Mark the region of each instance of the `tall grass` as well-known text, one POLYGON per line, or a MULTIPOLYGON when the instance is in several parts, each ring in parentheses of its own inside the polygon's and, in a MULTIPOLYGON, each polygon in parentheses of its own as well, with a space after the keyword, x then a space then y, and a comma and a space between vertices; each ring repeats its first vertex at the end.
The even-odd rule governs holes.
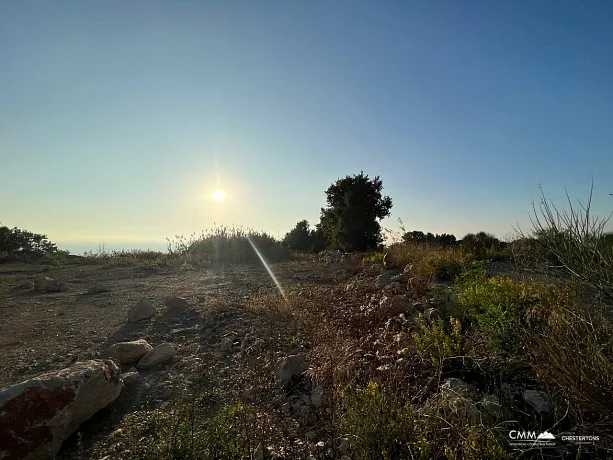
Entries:
POLYGON ((595 287, 608 301, 613 301, 613 245, 610 238, 604 231, 611 215, 606 218, 591 215, 591 207, 593 188, 593 183, 586 204, 579 203, 578 207, 573 205, 567 193, 568 209, 560 209, 553 203, 547 200, 541 188, 541 201, 539 211, 534 206, 533 230, 530 236, 534 238, 547 259, 557 261, 559 265, 571 274, 589 285, 595 287))
POLYGON ((104 246, 100 246, 97 252, 89 251, 80 262, 86 264, 97 264, 116 267, 123 266, 164 267, 172 265, 195 266, 207 265, 225 262, 244 263, 259 262, 259 259, 251 243, 258 249, 265 259, 273 261, 287 260, 290 256, 289 251, 282 246, 281 242, 266 233, 238 226, 216 226, 210 230, 202 231, 199 236, 194 233, 188 238, 178 235, 171 239, 167 238, 168 248, 166 253, 158 251, 138 250, 107 251, 104 246))
POLYGON ((269 260, 285 260, 289 258, 290 252, 282 246, 281 242, 265 232, 259 232, 248 228, 237 226, 215 226, 212 230, 202 231, 200 235, 193 234, 188 238, 181 236, 176 236, 174 241, 168 240, 168 252, 172 255, 179 256, 187 262, 206 263, 229 262, 258 262, 259 259, 251 244, 255 245, 263 256, 269 260))

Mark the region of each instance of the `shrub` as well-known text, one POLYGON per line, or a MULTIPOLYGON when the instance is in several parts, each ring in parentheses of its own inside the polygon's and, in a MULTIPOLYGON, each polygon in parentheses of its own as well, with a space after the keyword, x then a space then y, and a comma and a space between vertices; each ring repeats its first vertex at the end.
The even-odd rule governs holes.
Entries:
POLYGON ((193 233, 189 240, 177 235, 173 243, 169 242, 169 254, 179 256, 190 263, 199 264, 226 262, 260 262, 258 253, 268 260, 285 260, 289 258, 289 252, 281 243, 271 236, 263 232, 257 232, 251 229, 234 226, 230 227, 224 226, 218 226, 210 230, 202 233, 197 238, 193 233))
POLYGON ((459 320, 450 317, 449 323, 446 328, 445 322, 440 318, 429 323, 420 315, 417 321, 417 326, 418 330, 412 334, 413 339, 415 343, 417 354, 424 360, 430 362, 440 369, 445 359, 465 355, 465 347, 461 324, 459 320))
POLYGON ((460 289, 457 299, 457 308, 465 320, 474 321, 478 329, 483 332, 484 340, 495 352, 509 353, 518 347, 521 336, 521 332, 526 320, 526 314, 530 307, 536 303, 532 292, 523 282, 498 277, 488 278, 482 264, 478 264, 473 270, 463 274, 458 283, 460 289))
POLYGON ((465 254, 455 249, 444 249, 439 247, 426 245, 397 243, 390 246, 388 250, 401 267, 408 264, 412 264, 411 274, 425 279, 428 281, 440 280, 438 281, 453 281, 466 268, 470 265, 473 257, 469 254, 465 254))
POLYGON ((131 447, 132 458, 141 459, 160 458, 158 459, 213 460, 219 459, 240 460, 250 456, 250 449, 257 447, 250 442, 255 440, 249 438, 250 430, 255 430, 254 423, 255 419, 253 408, 242 404, 226 405, 218 409, 207 407, 211 404, 206 394, 193 404, 185 404, 168 412, 158 411, 148 414, 138 413, 130 414, 127 426, 137 432, 133 438, 140 439, 137 445, 131 447))
POLYGON ((384 392, 380 384, 371 381, 365 386, 346 387, 337 393, 337 405, 336 409, 339 413, 341 432, 351 438, 351 458, 361 459, 384 458, 400 458, 398 454, 406 452, 403 441, 411 438, 412 426, 411 405, 398 405, 398 401, 392 398, 384 392))
POLYGON ((362 259, 362 263, 365 265, 370 265, 383 264, 383 260, 385 256, 385 252, 376 252, 368 256, 366 256, 362 259))

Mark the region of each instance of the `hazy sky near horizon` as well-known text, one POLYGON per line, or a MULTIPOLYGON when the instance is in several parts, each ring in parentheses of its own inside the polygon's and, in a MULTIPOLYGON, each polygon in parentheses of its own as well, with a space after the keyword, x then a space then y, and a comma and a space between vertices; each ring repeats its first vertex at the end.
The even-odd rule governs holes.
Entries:
POLYGON ((586 198, 593 175, 595 187, 593 210, 603 215, 612 212, 613 122, 613 1, 441 1, 289 0, 44 2, 26 1, 0 2, 0 223, 45 233, 62 247, 78 252, 105 243, 110 247, 148 247, 172 236, 213 227, 213 223, 241 225, 282 236, 302 218, 317 223, 327 187, 338 178, 361 171, 382 177, 385 193, 393 197, 392 215, 382 225, 395 229, 399 217, 408 229, 457 234, 485 230, 502 237, 511 233, 516 223, 528 228, 532 200, 538 200, 540 182, 548 195, 562 205, 566 186, 572 198, 586 198), (214 202, 210 197, 216 187, 228 193, 225 202, 214 202))

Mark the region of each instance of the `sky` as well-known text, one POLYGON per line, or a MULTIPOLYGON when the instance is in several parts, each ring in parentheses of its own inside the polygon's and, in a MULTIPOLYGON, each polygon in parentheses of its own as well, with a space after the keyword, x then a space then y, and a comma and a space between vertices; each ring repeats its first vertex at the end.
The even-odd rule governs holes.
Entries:
POLYGON ((406 229, 462 235, 483 230, 505 238, 517 227, 529 229, 532 202, 539 199, 539 183, 554 202, 562 205, 567 190, 572 199, 585 200, 594 181, 593 211, 606 217, 613 209, 613 128, 613 27, 613 1, 343 0, 248 0, 58 2, 0 1, 0 224, 44 233, 61 248, 78 253, 104 245, 108 248, 165 248, 165 238, 209 229, 216 225, 238 225, 282 236, 303 218, 315 225, 326 202, 325 190, 337 179, 363 171, 382 178, 385 195, 392 196, 393 208, 381 226, 395 231, 400 217, 406 229), (225 201, 213 201, 211 195, 216 188, 226 192, 225 201))

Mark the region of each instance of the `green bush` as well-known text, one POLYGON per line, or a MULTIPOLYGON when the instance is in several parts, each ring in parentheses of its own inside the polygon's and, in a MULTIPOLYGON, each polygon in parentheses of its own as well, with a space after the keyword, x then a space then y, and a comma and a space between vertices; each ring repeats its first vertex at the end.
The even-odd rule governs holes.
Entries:
POLYGON ((364 257, 362 260, 363 265, 370 265, 383 264, 383 260, 385 256, 385 252, 376 252, 372 254, 364 257))
POLYGON ((534 290, 522 282, 498 277, 488 278, 482 264, 477 264, 474 269, 462 275, 458 281, 459 291, 457 298, 457 308, 464 320, 474 321, 477 328, 482 332, 485 341, 495 352, 510 353, 519 346, 522 331, 526 322, 526 315, 528 311, 535 303, 534 290))
POLYGON ((212 405, 205 395, 193 404, 186 404, 170 411, 156 411, 150 414, 136 413, 128 415, 125 425, 133 432, 133 439, 141 439, 138 443, 131 447, 131 459, 154 459, 215 460, 219 459, 230 460, 241 460, 250 456, 251 452, 256 446, 251 444, 256 440, 249 438, 250 430, 254 430, 255 413, 253 408, 240 404, 222 406, 219 410, 208 406, 212 405))
POLYGON ((426 361, 430 362, 439 369, 441 368, 445 359, 451 358, 457 356, 461 356, 465 354, 465 346, 461 323, 458 319, 450 318, 448 326, 441 318, 429 323, 420 315, 417 321, 417 331, 411 335, 415 343, 417 354, 426 361))

